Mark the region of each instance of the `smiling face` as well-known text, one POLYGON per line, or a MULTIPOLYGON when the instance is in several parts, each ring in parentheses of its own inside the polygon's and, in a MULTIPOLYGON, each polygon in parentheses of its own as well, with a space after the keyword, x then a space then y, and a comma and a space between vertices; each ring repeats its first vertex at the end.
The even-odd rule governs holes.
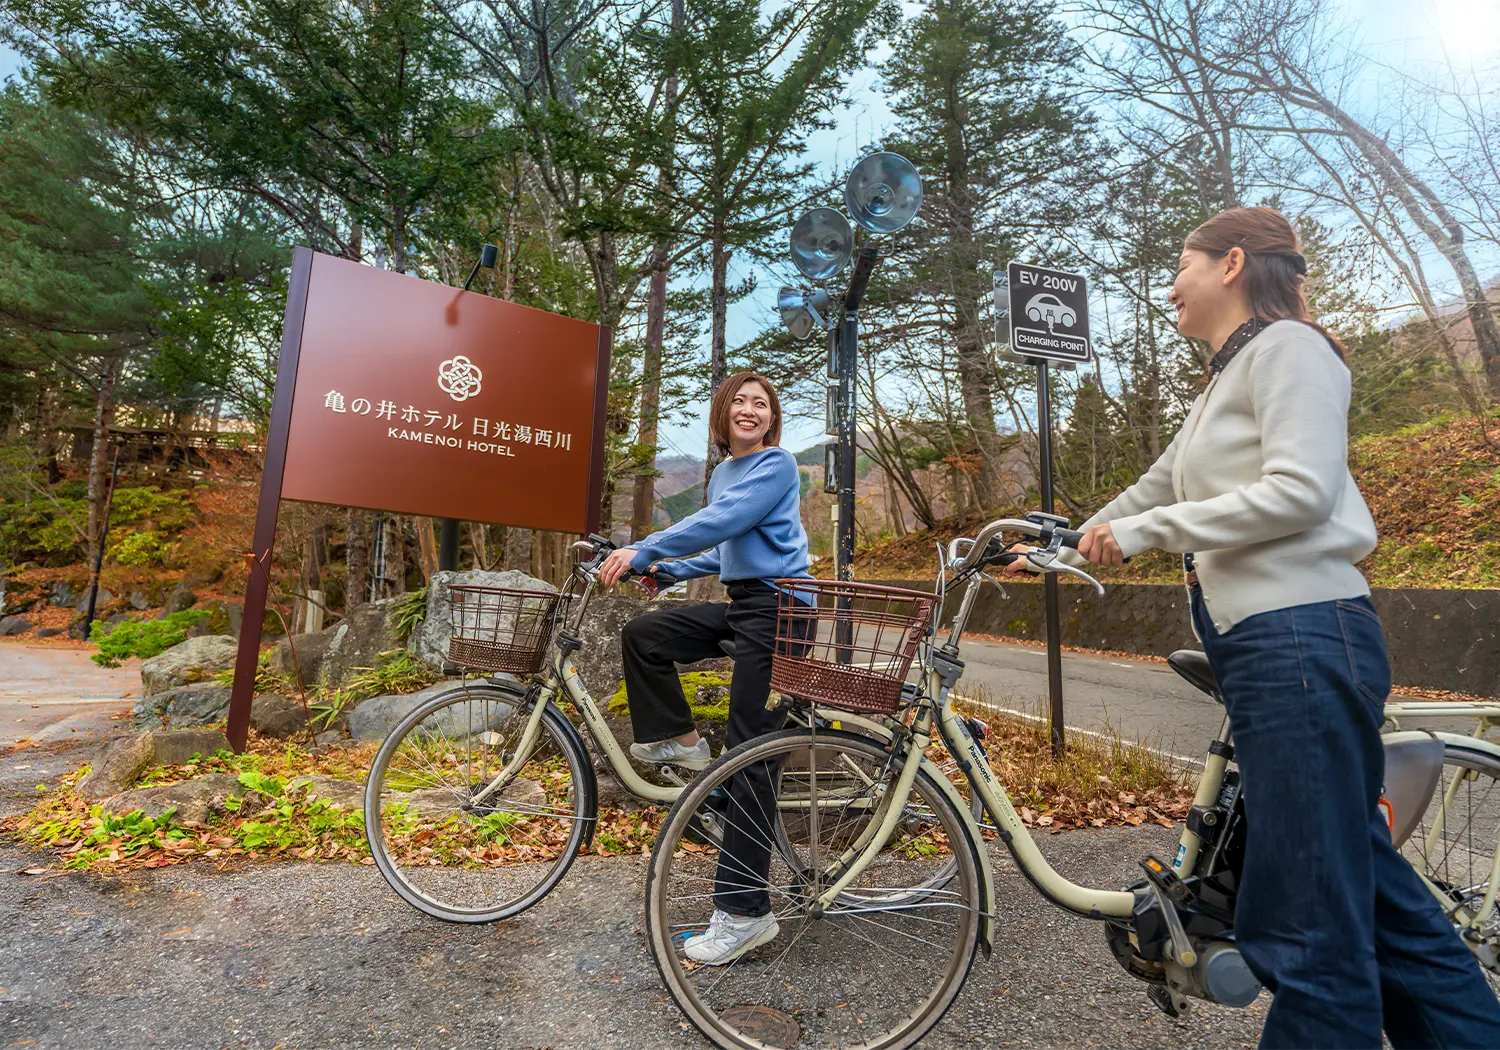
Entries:
POLYGON ((1172 285, 1172 305, 1178 307, 1178 331, 1189 338, 1215 342, 1226 315, 1244 312, 1244 297, 1239 289, 1239 278, 1245 270, 1245 252, 1233 247, 1226 256, 1218 258, 1193 248, 1184 248, 1178 260, 1178 278, 1172 285))
POLYGON ((732 454, 738 456, 757 450, 760 446, 774 419, 774 413, 769 393, 758 381, 745 382, 735 393, 729 407, 729 436, 732 454))

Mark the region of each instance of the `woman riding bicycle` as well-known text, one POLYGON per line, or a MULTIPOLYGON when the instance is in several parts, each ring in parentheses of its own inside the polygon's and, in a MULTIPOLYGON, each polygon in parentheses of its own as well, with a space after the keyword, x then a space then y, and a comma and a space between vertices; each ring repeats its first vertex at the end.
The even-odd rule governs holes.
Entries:
POLYGON ((1085 523, 1078 553, 1095 565, 1112 566, 1150 547, 1185 555, 1193 621, 1224 698, 1245 790, 1247 845, 1234 922, 1238 946, 1256 976, 1275 995, 1260 1040, 1263 1047, 1380 1047, 1382 1027, 1394 1046, 1500 1047, 1500 1007, 1469 953, 1409 864, 1397 853, 1377 804, 1383 788, 1382 709, 1392 683, 1381 623, 1357 564, 1376 547, 1376 526, 1347 467, 1347 416, 1351 383, 1341 343, 1310 318, 1302 289, 1307 264, 1288 219, 1270 208, 1239 208, 1216 215, 1187 236, 1172 294, 1180 332, 1214 348, 1207 382, 1177 436, 1144 476, 1085 523))
MULTIPOLYGON (((735 652, 726 741, 728 748, 782 727, 784 711, 767 711, 779 592, 775 579, 808 576, 808 541, 800 519, 800 476, 793 455, 778 446, 782 421, 779 400, 771 381, 752 372, 741 372, 725 380, 710 403, 710 437, 725 459, 711 474, 707 506, 673 526, 610 554, 599 570, 600 583, 610 587, 630 571, 660 573, 675 580, 718 574, 728 590, 731 601, 648 612, 630 621, 623 631, 624 678, 635 740, 630 752, 643 762, 701 770, 711 762, 709 745, 696 730, 675 666, 721 655, 720 641, 733 640, 735 652), (657 559, 699 555, 658 566, 657 559)), ((778 928, 764 883, 770 862, 770 830, 746 821, 726 826, 714 896, 716 906, 707 931, 685 942, 685 955, 699 962, 722 965, 777 936, 778 928)), ((733 782, 730 793, 736 813, 762 813, 775 809, 771 769, 753 768, 733 782)))

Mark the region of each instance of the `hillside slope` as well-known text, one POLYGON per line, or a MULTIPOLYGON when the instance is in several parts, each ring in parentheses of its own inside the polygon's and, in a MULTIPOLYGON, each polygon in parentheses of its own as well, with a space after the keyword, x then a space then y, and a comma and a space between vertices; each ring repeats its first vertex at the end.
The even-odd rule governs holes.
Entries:
MULTIPOLYGON (((1440 419, 1390 434, 1359 439, 1350 448, 1350 466, 1380 530, 1379 547, 1359 565, 1373 586, 1386 587, 1453 588, 1500 588, 1500 429, 1492 425, 1488 444, 1473 420, 1440 419)), ((860 579, 931 579, 936 565, 936 543, 975 533, 992 516, 1021 516, 1028 508, 1010 507, 971 519, 941 521, 938 527, 860 551, 855 560, 855 576, 860 579)), ((1180 579, 1177 557, 1150 550, 1122 568, 1108 570, 1105 579, 1123 582, 1177 583, 1180 579)), ((1113 492, 1097 501, 1101 507, 1113 492)), ((1068 513, 1060 503, 1058 513, 1068 513)))

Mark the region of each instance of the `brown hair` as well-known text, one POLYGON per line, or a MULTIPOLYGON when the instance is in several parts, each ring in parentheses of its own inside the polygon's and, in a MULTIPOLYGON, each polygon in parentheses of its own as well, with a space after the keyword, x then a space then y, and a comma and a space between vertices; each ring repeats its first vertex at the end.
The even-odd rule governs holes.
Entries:
POLYGON ((721 455, 728 455, 730 448, 729 435, 731 431, 730 415, 734 397, 745 384, 753 382, 759 383, 766 391, 772 415, 770 424, 762 441, 764 447, 778 446, 782 427, 781 407, 775 387, 769 379, 753 371, 741 371, 725 380, 713 396, 709 414, 709 428, 711 440, 721 455))
POLYGON ((1185 240, 1185 248, 1204 252, 1216 259, 1224 257, 1234 247, 1240 247, 1246 255, 1241 282, 1253 316, 1267 322, 1290 319, 1307 323, 1322 333, 1342 359, 1346 349, 1339 339, 1311 318, 1302 289, 1306 268, 1299 238, 1287 218, 1273 208, 1248 207, 1227 210, 1206 221, 1190 233, 1185 240))

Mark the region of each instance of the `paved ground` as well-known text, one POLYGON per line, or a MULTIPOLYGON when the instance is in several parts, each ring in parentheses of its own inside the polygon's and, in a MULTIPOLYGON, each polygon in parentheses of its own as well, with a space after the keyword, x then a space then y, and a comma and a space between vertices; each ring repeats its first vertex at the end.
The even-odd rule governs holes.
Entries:
MULTIPOLYGON (((122 882, 75 874, 21 875, 49 859, 0 846, 0 1045, 77 1050, 347 1047, 666 1050, 707 1045, 679 1016, 662 989, 640 933, 643 859, 581 860, 553 897, 517 919, 486 927, 450 927, 401 904, 372 868, 278 864, 218 872, 205 863, 162 869, 122 882)), ((1263 1018, 1264 997, 1246 1012, 1206 1005, 1182 1022, 1163 1017, 1110 958, 1097 925, 1064 914, 1041 901, 1005 857, 996 852, 1000 921, 996 955, 977 962, 961 998, 923 1047, 1229 1047, 1253 1045, 1263 1018)), ((1079 881, 1117 887, 1131 880, 1134 857, 1171 848, 1173 833, 1152 827, 1046 836, 1041 845, 1060 871, 1079 881)), ((35 780, 79 757, 65 747, 26 751, 28 770, 0 766, 0 810, 15 810, 35 780)))
MULTIPOLYGON (((1222 724, 1223 708, 1178 676, 1166 663, 1064 651, 1062 657, 1065 724, 1092 731, 1116 731, 1125 739, 1144 740, 1156 748, 1199 762, 1222 724)), ((1046 714, 1049 689, 1045 649, 970 640, 961 643, 966 667, 958 688, 962 692, 981 691, 997 708, 1026 715, 1046 714)), ((1432 728, 1466 734, 1474 728, 1472 720, 1403 720, 1401 728, 1432 728)))
POLYGON ((45 743, 71 739, 98 740, 121 731, 120 716, 127 713, 140 694, 140 660, 132 659, 117 669, 101 668, 91 662, 87 649, 0 640, 0 750, 25 739, 45 743))

